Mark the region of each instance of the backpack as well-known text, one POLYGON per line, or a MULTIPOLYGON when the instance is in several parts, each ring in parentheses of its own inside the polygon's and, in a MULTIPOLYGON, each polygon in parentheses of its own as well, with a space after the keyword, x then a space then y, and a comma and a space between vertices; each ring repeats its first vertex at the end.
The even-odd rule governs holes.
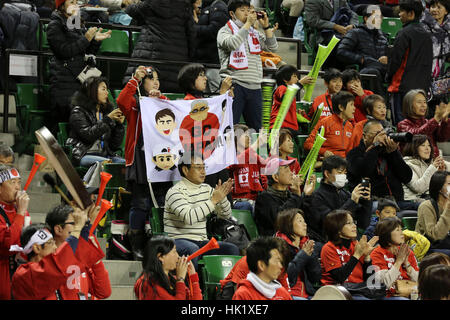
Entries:
POLYGON ((127 234, 129 226, 124 220, 113 220, 111 223, 111 237, 108 242, 108 245, 106 255, 108 260, 133 260, 133 255, 131 249, 131 245, 128 238, 127 234))
POLYGON ((236 219, 233 217, 226 219, 219 218, 216 214, 212 214, 207 217, 206 227, 208 234, 212 236, 217 236, 221 237, 221 241, 232 243, 236 245, 241 251, 245 249, 248 245, 250 241, 250 237, 244 225, 238 224, 236 219))

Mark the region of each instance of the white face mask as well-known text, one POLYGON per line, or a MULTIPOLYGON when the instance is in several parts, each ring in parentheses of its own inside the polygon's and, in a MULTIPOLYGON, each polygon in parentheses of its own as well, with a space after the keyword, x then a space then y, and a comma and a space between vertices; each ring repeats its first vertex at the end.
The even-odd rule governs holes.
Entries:
POLYGON ((381 25, 382 21, 381 12, 377 11, 379 12, 375 12, 368 18, 367 23, 367 28, 370 29, 381 29, 381 25))
POLYGON ((67 7, 66 12, 69 16, 73 16, 78 15, 78 13, 80 9, 78 5, 69 5, 71 6, 67 7))
POLYGON ((346 174, 336 174, 335 176, 335 180, 336 181, 332 182, 332 185, 339 189, 344 187, 347 182, 347 178, 346 174))

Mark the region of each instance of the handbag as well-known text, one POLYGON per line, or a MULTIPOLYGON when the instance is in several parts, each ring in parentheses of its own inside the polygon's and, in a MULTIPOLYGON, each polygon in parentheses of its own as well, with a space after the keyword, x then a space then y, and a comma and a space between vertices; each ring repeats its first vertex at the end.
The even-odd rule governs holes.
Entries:
POLYGON ((417 282, 410 280, 396 280, 395 285, 396 292, 395 296, 399 296, 403 297, 410 298, 411 293, 413 290, 417 290, 417 282))
POLYGON ((386 291, 387 289, 385 285, 383 284, 376 286, 367 286, 367 285, 366 281, 360 283, 356 283, 344 282, 343 287, 347 289, 351 295, 362 295, 367 298, 372 299, 380 299, 386 296, 386 291))
POLYGON ((220 218, 215 214, 210 214, 207 218, 206 226, 208 234, 212 236, 219 236, 222 241, 231 243, 235 244, 242 252, 247 247, 250 241, 250 237, 244 225, 238 224, 233 218, 225 219, 220 218))
POLYGON ((450 92, 450 77, 446 75, 437 78, 433 78, 431 82, 430 89, 432 97, 433 98, 438 98, 443 97, 449 94, 450 92))

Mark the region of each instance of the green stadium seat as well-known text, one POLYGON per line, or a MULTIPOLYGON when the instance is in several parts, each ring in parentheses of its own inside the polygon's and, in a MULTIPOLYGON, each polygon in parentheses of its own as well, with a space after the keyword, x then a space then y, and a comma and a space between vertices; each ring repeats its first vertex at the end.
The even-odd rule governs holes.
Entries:
POLYGON ((183 100, 185 96, 185 94, 181 93, 163 93, 163 95, 167 97, 170 100, 183 100))
POLYGON ((123 55, 128 55, 129 51, 129 43, 128 34, 126 31, 118 30, 111 30, 111 37, 102 41, 102 43, 99 52, 103 54, 106 53, 106 54, 123 55))
POLYGON ((389 35, 389 40, 390 44, 392 44, 398 32, 402 27, 402 24, 399 18, 390 18, 384 17, 382 21, 381 28, 381 30, 389 35))
POLYGON ((220 280, 224 280, 238 260, 242 259, 242 256, 224 255, 206 255, 202 257, 203 265, 201 269, 203 290, 204 296, 204 300, 212 300, 215 298, 215 294, 220 288, 220 280))
POLYGON ((123 163, 104 163, 103 166, 103 171, 104 171, 111 174, 112 176, 107 185, 108 188, 117 188, 121 187, 124 188, 126 187, 125 174, 125 164, 123 163))
POLYGON ((418 218, 416 217, 403 217, 402 220, 402 222, 404 226, 407 230, 415 231, 415 228, 417 221, 418 218))
POLYGON ((307 155, 303 147, 304 143, 308 137, 308 135, 299 135, 295 138, 297 139, 298 151, 298 157, 300 164, 303 162, 307 155))
POLYGON ((117 90, 113 90, 115 98, 116 99, 117 99, 119 95, 122 90, 123 89, 115 89, 117 90))
POLYGON ((246 210, 242 210, 232 209, 232 216, 237 219, 238 223, 239 224, 243 224, 245 227, 249 235, 251 240, 258 238, 259 236, 258 230, 255 222, 252 216, 250 211, 246 210))
POLYGON ((140 33, 141 32, 132 32, 132 36, 133 48, 133 50, 135 46, 139 37, 140 33))
POLYGON ((153 207, 152 210, 152 214, 150 217, 150 223, 152 230, 152 234, 155 235, 166 235, 168 234, 164 232, 164 221, 163 223, 164 208, 157 208, 153 207))

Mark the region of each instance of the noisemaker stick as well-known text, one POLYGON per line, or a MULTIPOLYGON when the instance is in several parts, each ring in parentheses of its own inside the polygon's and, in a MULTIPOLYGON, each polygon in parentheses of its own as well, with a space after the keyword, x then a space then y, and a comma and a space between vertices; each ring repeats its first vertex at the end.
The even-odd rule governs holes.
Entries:
POLYGON ((103 217, 106 213, 113 205, 110 201, 103 199, 101 199, 101 207, 99 212, 89 232, 89 236, 92 236, 98 224, 103 217))
POLYGON ((273 101, 273 92, 275 85, 276 81, 273 79, 263 79, 262 84, 261 82, 262 92, 262 128, 269 130, 270 124, 270 117, 273 101))
POLYGON ((109 173, 103 171, 101 172, 100 173, 100 177, 101 181, 97 198, 96 205, 97 207, 100 203, 100 199, 101 200, 106 186, 109 181, 112 177, 113 176, 109 173))
POLYGON ((37 153, 34 154, 34 159, 32 168, 25 185, 23 189, 25 191, 27 190, 40 165, 46 160, 46 157, 43 156, 37 153))
POLYGON ((217 249, 220 247, 217 241, 213 236, 210 241, 204 246, 192 254, 187 258, 187 261, 189 261, 213 249, 217 249))

